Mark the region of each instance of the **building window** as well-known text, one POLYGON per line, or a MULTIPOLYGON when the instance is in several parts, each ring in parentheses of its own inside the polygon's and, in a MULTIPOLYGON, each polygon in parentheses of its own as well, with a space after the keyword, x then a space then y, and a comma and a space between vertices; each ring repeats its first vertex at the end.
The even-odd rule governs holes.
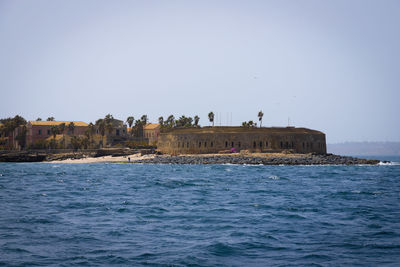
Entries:
POLYGON ((189 142, 187 142, 187 148, 189 148, 189 142))
POLYGON ((239 141, 238 143, 238 148, 242 147, 241 146, 241 143, 239 141))
POLYGON ((286 144, 285 148, 289 148, 289 143, 287 141, 286 144))
POLYGON ((312 150, 313 148, 313 143, 310 143, 310 146, 312 150))
POLYGON ((116 129, 116 136, 119 136, 120 134, 120 130, 118 129, 116 129))
POLYGON ((291 147, 294 148, 294 142, 291 142, 291 147))
POLYGON ((266 147, 268 147, 268 141, 266 141, 266 147))
POLYGON ((51 131, 49 130, 47 130, 47 135, 50 135, 51 133, 51 131))
POLYGON ((253 144, 253 148, 256 148, 256 142, 254 140, 253 144))
POLYGON ((201 146, 201 142, 199 142, 199 149, 201 146))
POLYGON ((178 149, 180 146, 180 142, 178 142, 178 149))
POLYGON ((231 142, 231 147, 234 147, 234 142, 231 142))
POLYGON ((281 140, 280 144, 280 148, 283 148, 283 142, 281 140))
POLYGON ((204 147, 207 147, 207 142, 204 142, 204 147))
POLYGON ((303 141, 302 146, 304 150, 305 147, 305 143, 303 141))
POLYGON ((262 144, 263 144, 261 140, 259 143, 260 148, 262 148, 262 144))
POLYGON ((38 130, 38 135, 41 135, 42 131, 41 133, 41 129, 38 130))
POLYGON ((226 149, 228 146, 228 142, 226 140, 225 145, 226 149))
POLYGON ((210 146, 213 147, 213 142, 212 143, 211 141, 210 146))

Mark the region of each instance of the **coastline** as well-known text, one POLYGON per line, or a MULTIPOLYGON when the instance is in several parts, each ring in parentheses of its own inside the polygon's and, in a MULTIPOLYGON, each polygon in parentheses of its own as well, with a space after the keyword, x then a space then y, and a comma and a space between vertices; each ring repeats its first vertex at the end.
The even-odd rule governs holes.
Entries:
POLYGON ((147 155, 135 154, 123 156, 107 156, 94 158, 90 157, 78 159, 69 159, 49 161, 51 163, 120 163, 153 164, 212 164, 263 165, 376 165, 381 162, 378 160, 369 160, 345 156, 341 156, 329 154, 325 155, 303 154, 260 153, 255 153, 243 155, 239 153, 234 153, 230 154, 196 154, 172 155, 157 155, 153 154, 147 155))
POLYGON ((124 163, 157 164, 236 164, 241 165, 245 164, 250 165, 377 165, 382 162, 379 160, 358 158, 349 156, 343 156, 331 154, 315 154, 311 153, 307 154, 268 153, 230 153, 198 154, 188 154, 172 155, 164 154, 160 155, 151 150, 103 150, 95 152, 82 151, 70 153, 35 153, 26 151, 9 153, 0 156, 0 162, 37 162, 60 163, 124 163))
POLYGON ((114 156, 92 157, 77 158, 79 159, 70 158, 61 160, 56 160, 46 161, 49 163, 67 163, 65 164, 72 163, 82 164, 89 163, 126 163, 138 161, 143 160, 147 160, 152 158, 156 155, 150 154, 152 155, 131 154, 133 155, 119 156, 114 156), (130 161, 127 159, 130 158, 130 161))

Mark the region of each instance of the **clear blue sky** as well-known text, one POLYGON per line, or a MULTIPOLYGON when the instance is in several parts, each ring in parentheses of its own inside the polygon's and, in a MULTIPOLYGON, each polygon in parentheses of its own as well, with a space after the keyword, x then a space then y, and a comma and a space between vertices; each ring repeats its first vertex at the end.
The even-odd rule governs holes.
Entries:
POLYGON ((19 114, 30 120, 52 116, 59 120, 79 120, 90 122, 109 113, 122 120, 131 115, 137 118, 146 113, 153 122, 161 115, 189 116, 200 115, 200 124, 208 125, 207 115, 210 110, 217 113, 217 123, 238 125, 245 120, 257 120, 258 110, 264 111, 263 126, 287 126, 289 116, 292 125, 313 128, 325 132, 329 143, 348 141, 400 141, 400 1, 394 0, 277 1, 102 1, 80 0, 58 1, 28 0, 13 1, 1 0, 0 5, 0 84, 1 95, 0 118, 19 114))

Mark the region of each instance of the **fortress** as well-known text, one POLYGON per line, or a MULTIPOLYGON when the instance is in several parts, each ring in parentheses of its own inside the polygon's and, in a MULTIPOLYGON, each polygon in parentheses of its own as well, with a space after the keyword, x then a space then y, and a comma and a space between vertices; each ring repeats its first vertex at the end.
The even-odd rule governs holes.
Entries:
POLYGON ((229 150, 234 151, 247 150, 251 152, 277 152, 290 151, 294 153, 309 153, 326 154, 326 143, 325 134, 319 131, 304 128, 286 127, 257 128, 249 127, 204 127, 202 128, 191 128, 169 129, 161 132, 158 139, 158 151, 168 154, 197 154, 216 153, 229 150))

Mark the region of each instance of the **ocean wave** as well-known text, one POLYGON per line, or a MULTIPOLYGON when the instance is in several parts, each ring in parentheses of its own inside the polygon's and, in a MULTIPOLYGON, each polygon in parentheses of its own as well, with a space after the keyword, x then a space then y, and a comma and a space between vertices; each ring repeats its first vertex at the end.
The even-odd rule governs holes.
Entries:
POLYGON ((380 166, 393 166, 400 165, 400 162, 394 162, 390 161, 390 162, 385 161, 381 161, 377 164, 380 166))

